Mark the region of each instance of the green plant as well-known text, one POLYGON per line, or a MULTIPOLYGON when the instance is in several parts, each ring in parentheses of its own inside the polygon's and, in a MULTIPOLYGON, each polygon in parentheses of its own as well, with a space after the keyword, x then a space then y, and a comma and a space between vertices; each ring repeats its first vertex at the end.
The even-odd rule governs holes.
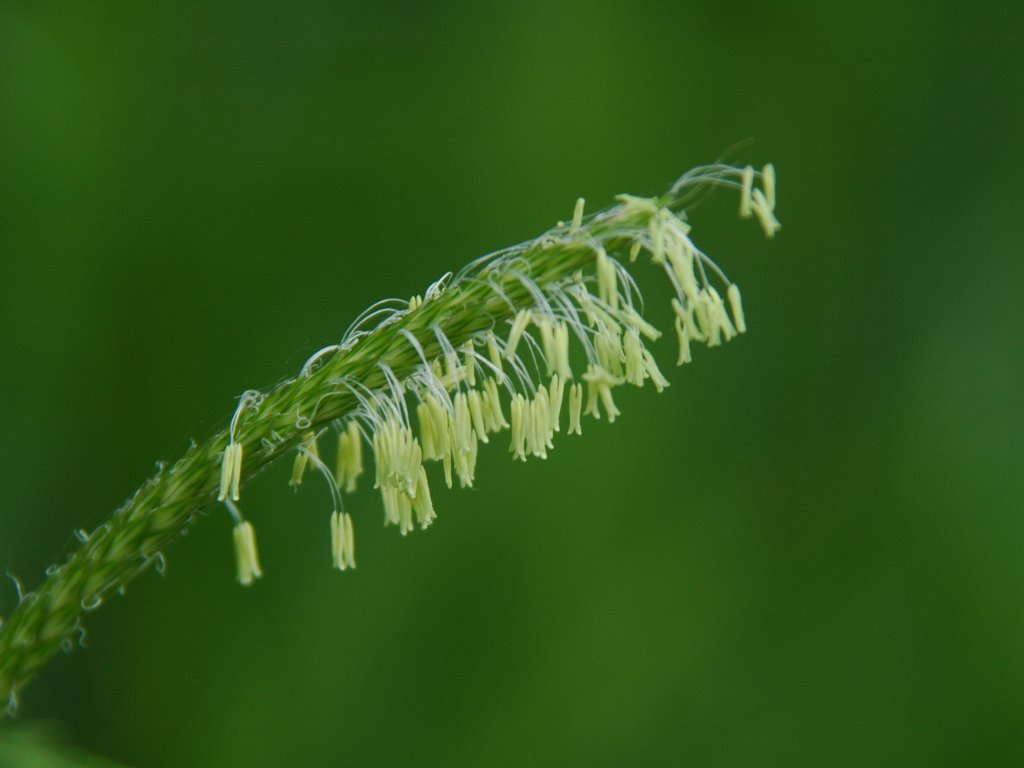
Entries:
POLYGON ((698 195, 718 185, 740 190, 740 215, 757 217, 769 238, 776 232, 774 170, 711 165, 689 171, 662 198, 620 196, 615 206, 587 217, 579 200, 572 218, 533 240, 478 259, 456 275, 446 275, 412 300, 379 302, 357 318, 338 344, 318 351, 296 376, 264 392, 244 392, 229 425, 150 478, 109 520, 91 532, 78 531, 81 545, 63 564, 52 565, 37 591, 19 594, 19 604, 0 631, 0 692, 15 708, 19 692, 60 647, 71 648, 85 615, 163 557, 162 551, 191 527, 201 513, 221 501, 233 516, 238 578, 245 585, 262 576, 253 528, 236 506, 243 485, 277 458, 295 453, 291 483, 299 485, 310 467, 323 475, 335 501, 330 520, 333 563, 340 570, 355 567, 353 519, 344 508, 342 493, 353 491, 363 471, 363 444, 370 444, 386 522, 397 525, 403 535, 436 519, 424 462, 441 462, 446 485, 472 486, 478 447, 508 428, 514 459, 544 458, 567 410, 566 432, 581 433, 581 415, 617 417, 612 389, 623 384, 669 386, 645 344, 662 335, 643 317, 639 291, 626 266, 646 252, 672 283, 679 365, 690 361, 691 342, 714 347, 746 330, 739 289, 690 239, 685 209, 698 195), (320 445, 331 430, 337 433, 337 464, 332 470, 321 457, 320 445))

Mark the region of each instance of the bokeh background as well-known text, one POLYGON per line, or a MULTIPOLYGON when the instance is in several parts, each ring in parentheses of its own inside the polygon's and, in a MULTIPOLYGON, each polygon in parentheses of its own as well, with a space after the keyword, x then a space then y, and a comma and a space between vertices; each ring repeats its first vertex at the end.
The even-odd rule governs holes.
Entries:
MULTIPOLYGON (((88 621, 88 650, 57 658, 25 693, 19 719, 0 728, 5 743, 53 739, 131 766, 419 765, 998 766, 1024 763, 1024 341, 1024 4, 925 3, 530 2, 427 4, 408 2, 40 3, 0 3, 0 567, 31 585, 73 545, 72 529, 98 525, 154 468, 225 423, 240 392, 287 376, 377 298, 410 295, 481 253, 531 237, 570 214, 577 195, 600 208, 616 193, 658 194, 688 167, 725 157, 779 168, 781 235, 768 243, 723 194, 693 213, 695 239, 742 284, 751 332, 673 373, 670 390, 622 393, 622 422, 586 424, 583 439, 563 440, 548 461, 513 465, 500 446, 483 452, 476 490, 435 493, 441 517, 433 529, 406 538, 378 526, 380 504, 368 487, 354 497, 360 570, 344 575, 328 567, 328 500, 317 483, 291 494, 281 465, 250 487, 243 508, 258 528, 266 578, 248 591, 235 584, 229 516, 216 510, 167 554, 167 575, 147 574, 88 621)), ((644 281, 654 305, 667 298, 660 280, 644 281)), ((1 586, 2 612, 14 607, 14 586, 1 586)), ((671 341, 658 347, 667 371, 674 357, 671 341)))

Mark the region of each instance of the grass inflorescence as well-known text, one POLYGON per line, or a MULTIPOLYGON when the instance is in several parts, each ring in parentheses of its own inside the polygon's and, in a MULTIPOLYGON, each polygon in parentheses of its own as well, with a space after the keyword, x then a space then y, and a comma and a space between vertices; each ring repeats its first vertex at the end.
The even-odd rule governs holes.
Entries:
POLYGON ((626 384, 664 389, 669 384, 647 346, 662 334, 644 318, 641 294, 627 266, 644 257, 663 270, 672 288, 678 365, 690 362, 692 343, 714 347, 747 330, 739 289, 691 239, 685 207, 701 193, 720 185, 740 192, 740 216, 757 218, 767 236, 775 234, 775 174, 770 164, 760 171, 717 164, 698 168, 681 177, 663 197, 619 196, 614 206, 588 216, 578 200, 572 219, 525 243, 490 254, 432 284, 422 296, 381 302, 362 313, 338 342, 313 354, 297 375, 265 391, 245 391, 228 426, 156 473, 104 523, 91 532, 77 532, 82 545, 63 563, 50 566, 39 589, 19 594, 19 603, 0 631, 0 692, 14 710, 19 692, 60 648, 70 650, 82 631, 83 617, 149 567, 163 565, 163 551, 211 507, 222 503, 233 517, 238 580, 246 586, 262 576, 253 524, 243 517, 239 502, 245 484, 278 458, 293 455, 292 485, 299 485, 311 471, 323 477, 334 503, 328 519, 333 567, 343 570, 356 567, 354 519, 343 503, 364 475, 364 451, 373 458, 373 481, 381 496, 385 523, 396 525, 403 535, 436 520, 427 466, 435 462, 445 485, 473 486, 478 449, 504 433, 513 459, 545 458, 558 432, 581 434, 583 416, 616 420, 615 389, 626 384))

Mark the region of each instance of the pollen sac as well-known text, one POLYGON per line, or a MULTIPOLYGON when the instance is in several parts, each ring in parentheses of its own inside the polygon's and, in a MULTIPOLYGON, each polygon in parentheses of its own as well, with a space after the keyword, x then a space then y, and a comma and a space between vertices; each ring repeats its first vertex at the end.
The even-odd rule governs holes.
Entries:
POLYGON ((502 357, 498 347, 496 338, 492 332, 488 331, 486 338, 486 342, 488 357, 496 373, 501 373, 503 369, 502 362, 502 357))
POLYGON ((398 488, 404 490, 407 495, 414 495, 418 473, 422 460, 422 450, 419 443, 408 426, 401 422, 397 416, 391 416, 378 427, 373 439, 376 470, 376 488, 398 488))
POLYGON ((637 386, 642 386, 645 378, 645 369, 643 353, 645 351, 636 329, 632 328, 626 330, 623 347, 625 360, 625 378, 627 382, 637 386))
POLYGON ((230 498, 235 501, 239 500, 239 491, 242 463, 242 446, 239 442, 230 441, 223 452, 221 477, 218 497, 218 501, 223 501, 230 498))
POLYGON ((515 459, 525 461, 527 457, 527 443, 529 428, 530 407, 523 395, 517 393, 512 399, 510 404, 511 418, 511 443, 510 448, 515 459))
POLYGON ((617 274, 614 263, 603 248, 599 248, 597 252, 596 261, 599 295, 603 302, 614 311, 618 308, 618 299, 617 274))
POLYGON ((505 357, 509 362, 516 360, 516 350, 523 334, 531 321, 531 311, 523 309, 518 311, 514 320, 506 342, 505 351, 505 357))
POLYGON ((679 352, 676 365, 680 366, 692 361, 690 346, 690 337, 684 324, 680 317, 676 317, 674 321, 674 326, 677 333, 679 348, 679 352))
POLYGON ((291 478, 288 484, 293 487, 299 486, 302 482, 304 474, 309 462, 310 455, 319 458, 319 454, 317 446, 317 441, 315 433, 309 432, 300 446, 295 458, 291 478))
POLYGON ((569 414, 568 434, 582 435, 581 420, 583 397, 583 389, 581 384, 577 383, 573 383, 570 387, 569 396, 569 404, 568 408, 569 414))
POLYGON ((565 380, 556 374, 550 379, 548 392, 549 398, 549 422, 548 427, 551 432, 560 432, 560 414, 564 396, 565 380))
POLYGON ((754 175, 754 170, 752 166, 748 165, 743 169, 742 176, 739 215, 743 218, 750 218, 752 210, 752 190, 754 175))
POLYGON ((510 427, 503 414, 497 382, 493 379, 487 379, 484 383, 484 388, 482 396, 486 429, 493 434, 510 427))
POLYGON ((764 193, 759 189, 755 189, 752 194, 753 196, 753 212, 757 217, 767 238, 772 239, 781 226, 774 213, 773 206, 768 200, 764 193))
POLYGON ((762 179, 762 184, 767 204, 770 210, 774 211, 776 203, 776 176, 773 164, 769 163, 764 166, 761 173, 762 179))
POLYGON ((572 222, 572 226, 574 229, 578 229, 582 226, 584 213, 585 199, 581 197, 577 199, 574 209, 574 212, 572 222))
POLYGON ((620 385, 622 380, 600 367, 591 365, 583 378, 588 383, 588 398, 586 413, 600 419, 600 411, 599 402, 604 406, 608 422, 612 424, 620 413, 613 400, 611 391, 612 387, 620 385))
POLYGON ((364 473, 362 449, 362 437, 356 420, 351 420, 345 429, 339 433, 336 475, 337 486, 349 494, 356 490, 358 478, 364 473))
POLYGON ((436 518, 436 514, 431 497, 429 485, 425 469, 421 467, 418 480, 416 496, 412 501, 412 508, 418 522, 423 529, 427 528, 436 518))
POLYGON ((249 586, 257 578, 261 578, 263 574, 259 561, 254 529, 248 521, 241 521, 234 527, 233 536, 236 556, 237 574, 238 581, 244 586, 249 586))
POLYGON ((354 530, 350 514, 337 511, 332 512, 331 521, 331 545, 333 566, 342 571, 356 568, 354 552, 354 530))
POLYGON ((484 417, 484 412, 483 399, 480 391, 473 389, 467 393, 466 398, 471 418, 473 431, 478 439, 485 444, 489 442, 487 435, 487 429, 484 417))
POLYGON ((729 285, 727 292, 727 296, 735 323, 736 330, 740 333, 746 333, 746 325, 739 288, 735 283, 729 285))

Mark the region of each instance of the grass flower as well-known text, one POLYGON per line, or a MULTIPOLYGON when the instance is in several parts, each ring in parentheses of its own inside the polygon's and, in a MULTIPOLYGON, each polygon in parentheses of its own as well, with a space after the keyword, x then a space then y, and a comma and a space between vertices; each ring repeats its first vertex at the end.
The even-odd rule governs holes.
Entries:
POLYGON ((479 449, 505 431, 513 459, 546 458, 561 432, 563 404, 567 411, 565 434, 581 434, 583 415, 615 421, 619 413, 613 392, 624 385, 641 387, 649 380, 659 393, 669 385, 647 345, 662 335, 644 316, 641 294, 627 265, 641 261, 645 252, 671 287, 679 365, 691 362, 693 343, 714 347, 747 330, 738 287, 692 241, 685 206, 713 186, 739 190, 741 217, 755 218, 770 238, 777 230, 775 170, 711 165, 689 171, 662 197, 619 196, 613 207, 585 216, 583 199, 577 201, 571 218, 533 240, 479 258, 455 275, 448 274, 408 301, 382 301, 363 312, 336 344, 317 351, 295 376, 266 391, 249 390, 241 396, 229 427, 190 449, 179 461, 160 470, 99 528, 81 536, 82 546, 64 562, 51 566, 37 591, 20 594, 19 604, 0 630, 0 693, 15 707, 18 692, 61 646, 69 649, 85 615, 151 565, 163 563, 163 550, 194 525, 201 514, 221 502, 233 518, 238 582, 248 586, 262 576, 253 524, 243 518, 238 504, 244 484, 280 457, 293 456, 292 486, 301 484, 308 470, 317 470, 327 483, 333 504, 329 521, 332 566, 342 571, 356 567, 353 513, 346 510, 344 497, 355 492, 364 473, 364 450, 373 455, 373 486, 379 494, 383 520, 404 535, 432 524, 437 517, 430 482, 473 487, 479 449), (320 451, 337 445, 333 471, 327 467, 320 451))

